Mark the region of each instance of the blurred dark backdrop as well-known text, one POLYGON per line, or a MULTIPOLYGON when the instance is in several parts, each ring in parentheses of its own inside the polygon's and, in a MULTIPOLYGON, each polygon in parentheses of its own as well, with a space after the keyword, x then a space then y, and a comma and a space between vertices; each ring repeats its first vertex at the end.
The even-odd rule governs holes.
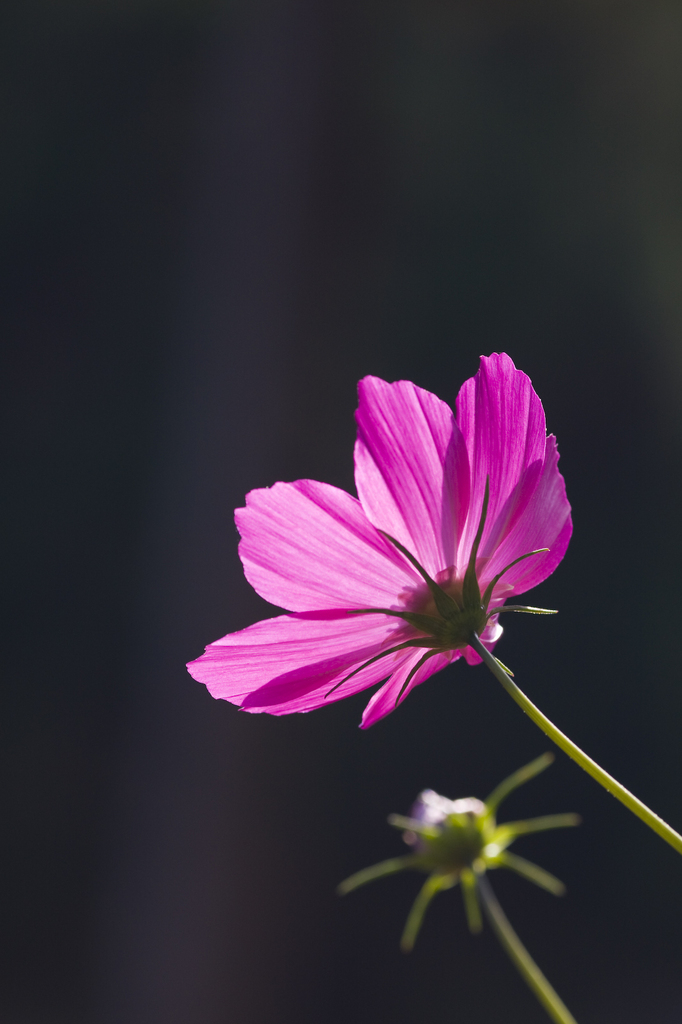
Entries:
MULTIPOLYGON (((451 402, 484 353, 505 349, 533 379, 559 442, 576 528, 566 561, 532 599, 562 609, 556 620, 514 619, 498 651, 533 699, 597 759, 677 827, 682 826, 679 652, 682 466, 682 6, 670 0, 347 0, 96 0, 6 0, 0 18, 3 144, 0 197, 6 519, 2 822, 3 931, 0 1019, 9 1024, 286 1024, 542 1022, 546 1019, 489 935, 468 936, 456 890, 435 903, 414 954, 401 956, 397 939, 419 879, 397 877, 338 901, 333 888, 344 875, 402 849, 385 816, 406 811, 420 788, 478 796, 549 745, 483 670, 457 665, 418 690, 400 710, 365 734, 356 729, 366 694, 304 717, 248 716, 212 699, 183 669, 206 643, 272 612, 242 580, 231 513, 248 489, 306 476, 352 489, 355 383, 365 373, 413 380, 451 402)), ((682 1019, 682 861, 560 754, 552 770, 508 801, 510 817, 575 809, 585 816, 581 830, 526 840, 517 847, 567 881, 570 894, 560 902, 512 876, 492 879, 511 920, 580 1021, 671 1024, 682 1019)))

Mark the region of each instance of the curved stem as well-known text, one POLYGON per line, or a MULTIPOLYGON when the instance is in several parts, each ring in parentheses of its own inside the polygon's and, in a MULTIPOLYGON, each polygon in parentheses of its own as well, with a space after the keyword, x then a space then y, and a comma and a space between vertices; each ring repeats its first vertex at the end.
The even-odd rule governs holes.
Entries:
POLYGON ((533 960, 514 931, 496 898, 486 878, 481 876, 478 880, 478 886, 485 913, 498 939, 523 978, 556 1024, 577 1024, 575 1019, 533 960))
POLYGON ((530 700, 507 674, 494 657, 483 645, 475 633, 471 636, 470 645, 480 656, 494 675, 514 700, 545 734, 583 769, 678 852, 682 854, 682 836, 672 828, 641 801, 604 770, 551 722, 530 700))

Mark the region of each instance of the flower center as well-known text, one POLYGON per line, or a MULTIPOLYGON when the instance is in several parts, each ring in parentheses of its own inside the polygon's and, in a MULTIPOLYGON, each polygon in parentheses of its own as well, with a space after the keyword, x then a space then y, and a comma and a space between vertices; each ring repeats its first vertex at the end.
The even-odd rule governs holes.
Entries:
POLYGON ((443 608, 439 609, 433 591, 425 584, 419 587, 409 595, 403 616, 413 627, 434 639, 443 650, 463 649, 468 645, 472 632, 481 633, 487 624, 487 615, 481 604, 466 609, 463 595, 464 581, 454 566, 438 573, 434 579, 441 591, 455 603, 450 613, 443 614, 443 608))

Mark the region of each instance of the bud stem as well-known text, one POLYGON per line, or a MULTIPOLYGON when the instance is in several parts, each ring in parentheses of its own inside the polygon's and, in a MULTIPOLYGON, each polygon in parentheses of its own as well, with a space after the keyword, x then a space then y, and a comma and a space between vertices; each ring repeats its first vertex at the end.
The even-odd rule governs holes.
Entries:
POLYGON ((486 916, 498 939, 523 978, 556 1024, 577 1024, 575 1019, 533 960, 514 931, 492 890, 486 877, 482 876, 478 878, 478 887, 486 916))
POLYGON ((470 645, 479 655, 493 674, 503 686, 512 698, 546 735, 582 768, 678 852, 682 854, 682 836, 672 828, 641 801, 604 770, 551 722, 530 700, 519 688, 499 664, 492 654, 484 646, 475 632, 470 639, 470 645))

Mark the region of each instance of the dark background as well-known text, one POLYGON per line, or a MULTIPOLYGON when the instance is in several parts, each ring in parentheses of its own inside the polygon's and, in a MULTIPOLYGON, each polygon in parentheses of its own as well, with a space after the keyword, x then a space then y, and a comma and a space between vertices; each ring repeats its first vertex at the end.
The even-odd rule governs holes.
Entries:
MULTIPOLYGON (((366 373, 413 380, 451 402, 484 353, 505 349, 533 379, 560 447, 576 529, 566 560, 531 600, 561 609, 556 619, 514 618, 498 650, 531 697, 588 752, 678 828, 682 825, 679 633, 682 559, 682 6, 672 0, 293 0, 222 3, 199 0, 4 0, 1 27, 0 330, 8 357, 3 375, 7 566, 5 570, 2 828, 3 930, 0 1008, 2 1024, 331 1024, 393 1022, 540 1024, 547 1019, 487 933, 469 937, 456 890, 436 901, 412 956, 399 953, 398 938, 419 879, 395 877, 338 901, 333 888, 344 875, 402 849, 385 815, 406 810, 421 787, 482 798, 502 777, 549 746, 485 670, 453 665, 367 733, 356 729, 367 694, 302 717, 249 716, 210 698, 182 667, 210 641, 272 612, 242 579, 231 512, 250 488, 308 476, 352 489, 355 384, 366 373)), ((492 882, 523 939, 582 1024, 672 1024, 682 1019, 682 860, 561 754, 552 770, 508 801, 508 816, 576 810, 585 816, 582 829, 520 840, 517 850, 557 873, 570 889, 561 902, 509 874, 492 882)))

